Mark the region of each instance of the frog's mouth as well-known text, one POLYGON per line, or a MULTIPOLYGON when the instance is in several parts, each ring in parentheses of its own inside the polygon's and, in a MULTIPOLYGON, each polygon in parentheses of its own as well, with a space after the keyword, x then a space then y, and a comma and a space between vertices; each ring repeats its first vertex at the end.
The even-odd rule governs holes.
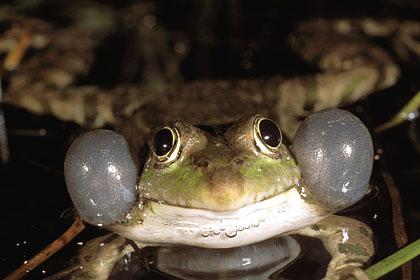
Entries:
POLYGON ((274 197, 232 211, 222 212, 193 208, 189 208, 164 204, 152 201, 148 201, 138 213, 132 213, 141 216, 141 221, 114 225, 112 230, 128 238, 147 245, 166 244, 187 245, 211 248, 222 248, 235 247, 253 243, 267 239, 274 236, 288 234, 299 229, 315 223, 324 218, 327 214, 314 205, 306 203, 302 198, 296 187, 294 187, 274 197))
POLYGON ((279 212, 287 211, 291 208, 290 203, 287 199, 289 193, 287 191, 268 199, 244 206, 234 210, 228 211, 218 211, 199 208, 178 206, 157 202, 153 200, 149 200, 149 206, 157 215, 178 218, 190 218, 199 217, 210 221, 224 219, 240 219, 246 217, 252 213, 256 213, 277 207, 279 212))
MULTIPOLYGON (((215 212, 231 212, 269 199, 278 195, 282 195, 287 189, 296 187, 299 183, 300 177, 299 169, 295 166, 284 166, 276 160, 266 158, 261 159, 244 156, 238 156, 225 161, 229 164, 217 163, 222 166, 215 166, 214 162, 204 160, 200 163, 186 166, 174 166, 170 175, 164 173, 152 172, 153 180, 152 184, 148 173, 143 173, 142 178, 139 183, 138 191, 140 198, 149 201, 163 201, 164 204, 181 207, 181 209, 203 209, 215 212)), ((199 159, 205 157, 200 155, 199 159)), ((283 162, 288 161, 283 158, 283 162)))

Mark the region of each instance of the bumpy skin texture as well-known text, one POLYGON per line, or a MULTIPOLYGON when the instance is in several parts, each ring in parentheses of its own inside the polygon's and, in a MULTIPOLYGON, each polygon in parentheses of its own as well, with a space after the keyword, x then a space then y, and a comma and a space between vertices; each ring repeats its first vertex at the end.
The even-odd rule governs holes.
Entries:
POLYGON ((292 150, 302 171, 302 176, 308 187, 306 191, 310 197, 324 204, 328 207, 340 209, 347 207, 355 203, 366 193, 373 163, 373 147, 371 137, 368 130, 360 120, 350 112, 339 109, 332 109, 318 112, 305 119, 298 129, 293 142, 292 150))
POLYGON ((133 206, 137 197, 137 193, 136 186, 138 178, 138 170, 136 163, 131 154, 128 144, 123 136, 113 131, 100 129, 86 133, 75 140, 69 149, 66 156, 64 166, 65 178, 68 190, 73 202, 82 218, 86 221, 92 224, 105 226, 119 221, 133 206))

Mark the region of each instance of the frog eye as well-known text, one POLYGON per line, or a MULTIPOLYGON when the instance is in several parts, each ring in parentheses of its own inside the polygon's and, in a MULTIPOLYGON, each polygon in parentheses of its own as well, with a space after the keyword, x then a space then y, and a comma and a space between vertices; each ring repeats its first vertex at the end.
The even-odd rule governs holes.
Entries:
POLYGON ((180 147, 180 137, 177 129, 167 126, 161 129, 157 132, 153 138, 152 149, 154 154, 158 161, 167 164, 174 162, 177 158, 179 153, 180 147))
POLYGON ((350 112, 339 109, 332 109, 318 112, 307 117, 301 124, 296 133, 292 146, 292 150, 302 171, 302 177, 307 186, 305 191, 309 193, 311 197, 330 208, 341 209, 350 206, 363 197, 367 190, 373 163, 373 146, 369 131, 359 119, 350 112))
POLYGON ((279 128, 275 122, 269 119, 261 117, 262 116, 257 116, 254 122, 253 132, 256 145, 264 154, 271 155, 275 155, 277 152, 282 140, 282 136, 281 132, 279 128))
POLYGON ((84 134, 78 137, 72 144, 67 152, 64 164, 64 172, 66 184, 71 198, 81 218, 87 222, 95 225, 104 226, 120 221, 134 205, 137 198, 137 191, 136 187, 138 178, 138 169, 127 142, 123 136, 113 131, 101 129, 98 129, 84 134))

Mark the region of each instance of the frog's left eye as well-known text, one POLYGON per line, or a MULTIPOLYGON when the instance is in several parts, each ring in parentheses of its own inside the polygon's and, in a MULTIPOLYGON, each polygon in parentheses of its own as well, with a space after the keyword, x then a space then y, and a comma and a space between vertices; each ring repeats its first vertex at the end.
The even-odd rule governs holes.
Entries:
POLYGON ((281 132, 279 128, 275 122, 269 119, 261 117, 262 116, 257 116, 254 122, 254 126, 253 131, 255 141, 258 148, 265 154, 272 155, 276 154, 280 145, 282 140, 282 136, 281 132))
POLYGON ((152 148, 154 154, 158 161, 167 164, 174 162, 177 158, 179 153, 180 147, 180 137, 177 129, 167 126, 159 130, 155 135, 153 139, 152 148))

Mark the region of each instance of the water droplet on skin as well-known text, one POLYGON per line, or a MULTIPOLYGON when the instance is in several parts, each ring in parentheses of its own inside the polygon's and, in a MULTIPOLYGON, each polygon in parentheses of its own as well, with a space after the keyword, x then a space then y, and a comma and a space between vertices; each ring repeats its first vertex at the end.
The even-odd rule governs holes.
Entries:
POLYGON ((232 238, 236 236, 237 234, 237 229, 233 227, 229 227, 231 228, 227 228, 225 232, 225 235, 230 238, 232 238))
POLYGON ((90 198, 90 201, 94 207, 95 206, 98 205, 92 200, 94 199, 90 198))
POLYGON ((205 230, 204 229, 201 233, 202 237, 208 237, 210 235, 209 231, 205 230))

